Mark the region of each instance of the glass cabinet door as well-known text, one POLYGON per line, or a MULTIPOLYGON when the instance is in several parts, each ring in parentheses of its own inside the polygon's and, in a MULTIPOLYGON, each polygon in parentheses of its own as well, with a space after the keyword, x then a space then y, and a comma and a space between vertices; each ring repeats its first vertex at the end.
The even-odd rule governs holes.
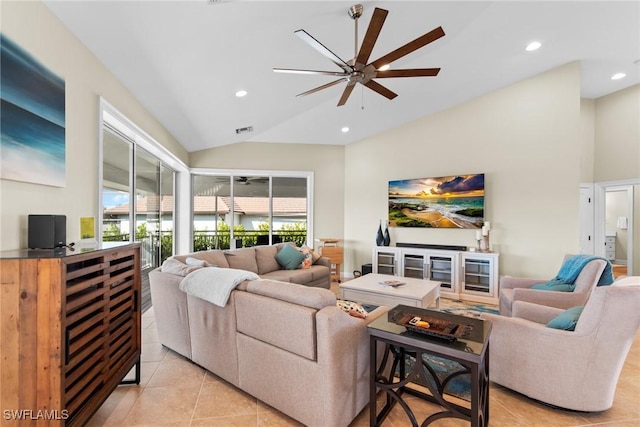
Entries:
POLYGON ((494 260, 490 258, 486 258, 478 256, 471 256, 465 255, 462 259, 462 280, 463 292, 478 293, 489 296, 493 296, 495 286, 493 284, 495 273, 493 272, 494 268, 494 260))
POLYGON ((427 278, 425 273, 426 269, 425 260, 426 256, 423 254, 419 254, 409 253, 403 252, 402 257, 402 265, 403 271, 402 276, 406 277, 422 279, 427 278))
POLYGON ((374 248, 374 272, 379 274, 396 275, 397 272, 396 267, 396 251, 387 249, 374 248))
POLYGON ((454 287, 455 279, 454 274, 455 268, 453 256, 445 255, 439 256, 433 255, 429 257, 429 263, 428 276, 429 280, 441 282, 441 290, 455 291, 454 287))

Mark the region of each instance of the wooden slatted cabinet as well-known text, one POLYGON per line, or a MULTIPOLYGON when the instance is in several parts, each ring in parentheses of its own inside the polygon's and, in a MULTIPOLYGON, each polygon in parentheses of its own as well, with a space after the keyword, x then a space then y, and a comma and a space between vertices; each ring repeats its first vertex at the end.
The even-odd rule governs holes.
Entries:
POLYGON ((139 382, 141 341, 140 272, 140 244, 127 244, 120 246, 86 251, 50 250, 25 250, 0 253, 0 344, 0 401, 2 426, 80 426, 85 424, 132 368, 136 368, 135 382, 139 382))

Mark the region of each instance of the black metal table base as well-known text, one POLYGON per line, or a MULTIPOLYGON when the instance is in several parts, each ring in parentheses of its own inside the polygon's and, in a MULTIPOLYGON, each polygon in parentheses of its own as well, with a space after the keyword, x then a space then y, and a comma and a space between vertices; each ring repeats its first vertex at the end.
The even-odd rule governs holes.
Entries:
POLYGON ((135 365, 135 376, 133 380, 123 379, 120 383, 120 385, 127 385, 134 384, 139 385, 141 380, 141 360, 139 356, 135 365))
POLYGON ((457 418, 470 421, 472 427, 483 427, 488 425, 489 411, 489 364, 488 355, 478 364, 458 359, 447 357, 461 365, 461 369, 440 380, 433 368, 423 359, 423 355, 433 355, 433 352, 415 348, 410 348, 386 341, 379 338, 371 337, 371 374, 374 379, 371 384, 370 423, 371 427, 381 425, 396 404, 400 405, 408 417, 413 427, 427 426, 437 420, 444 418, 457 418), (444 398, 444 392, 449 382, 462 375, 470 375, 471 381, 471 402, 470 408, 449 401, 444 398), (440 405, 444 410, 432 414, 419 424, 412 410, 402 397, 406 393, 440 405), (384 391, 386 398, 385 406, 377 414, 376 401, 376 395, 378 390, 384 391), (385 341, 385 349, 383 357, 380 363, 376 364, 376 342, 385 341), (411 383, 418 384, 428 389, 430 393, 426 393, 408 386, 411 383), (407 357, 416 358, 408 373, 406 361, 407 357), (390 371, 385 376, 390 354, 393 358, 390 371))

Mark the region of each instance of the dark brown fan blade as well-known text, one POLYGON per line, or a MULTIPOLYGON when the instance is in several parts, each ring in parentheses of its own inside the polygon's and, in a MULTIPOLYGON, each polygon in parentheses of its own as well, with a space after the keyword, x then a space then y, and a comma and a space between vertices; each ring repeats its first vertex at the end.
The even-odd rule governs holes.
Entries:
POLYGON ((341 83, 347 80, 346 78, 342 78, 335 81, 326 84, 296 95, 297 97, 302 96, 308 95, 341 83))
POLYGON ((370 22, 366 33, 359 51, 355 62, 361 64, 366 65, 370 55, 376 42, 386 18, 388 14, 387 10, 379 8, 375 8, 373 15, 370 22))
POLYGON ((355 83, 349 83, 345 88, 341 97, 337 105, 338 106, 343 106, 347 101, 349 97, 355 86, 355 83))
POLYGON ((444 31, 441 26, 421 36, 399 48, 370 63, 377 69, 384 65, 389 64, 398 59, 409 54, 438 39, 445 35, 444 31))
POLYGON ((297 69, 273 68, 274 72, 282 73, 303 74, 323 75, 340 76, 346 76, 349 74, 343 71, 341 72, 327 71, 309 70, 297 69))
POLYGON ((302 29, 301 29, 294 32, 297 36, 330 60, 339 67, 346 72, 352 71, 352 68, 344 61, 327 48, 321 43, 312 36, 302 29))
POLYGON ((425 69, 402 69, 394 70, 378 71, 376 74, 376 78, 383 78, 406 77, 414 77, 433 76, 437 76, 441 68, 427 68, 425 69))
POLYGON ((391 100, 397 96, 398 95, 387 88, 373 80, 368 81, 370 82, 364 83, 365 86, 374 91, 391 100))

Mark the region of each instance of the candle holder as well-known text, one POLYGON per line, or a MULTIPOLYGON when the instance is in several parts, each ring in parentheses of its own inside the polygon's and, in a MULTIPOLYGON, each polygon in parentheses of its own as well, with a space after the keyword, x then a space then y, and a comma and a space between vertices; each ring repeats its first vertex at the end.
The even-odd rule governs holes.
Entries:
POLYGON ((489 253, 491 252, 490 247, 490 232, 486 230, 486 235, 483 235, 482 244, 480 251, 484 253, 489 253))

